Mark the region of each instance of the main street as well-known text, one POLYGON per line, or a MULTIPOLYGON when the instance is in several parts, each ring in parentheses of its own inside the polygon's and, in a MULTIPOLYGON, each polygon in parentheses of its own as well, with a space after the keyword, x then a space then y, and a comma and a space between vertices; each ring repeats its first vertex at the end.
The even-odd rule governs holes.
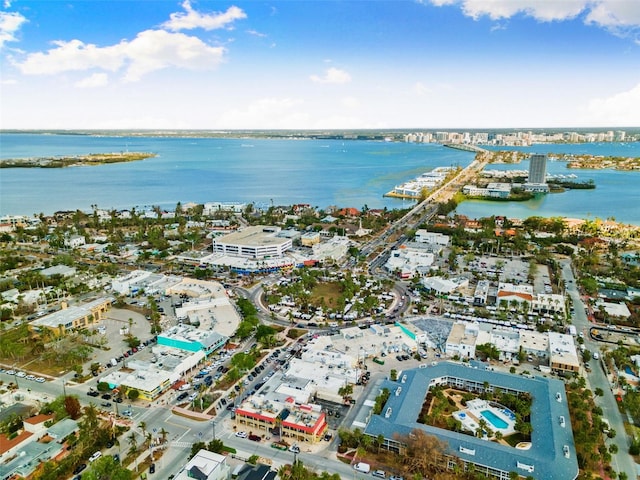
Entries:
MULTIPOLYGON (((603 393, 602 397, 595 396, 594 401, 603 411, 603 417, 609 421, 610 427, 616 431, 617 435, 612 439, 607 440, 607 444, 615 444, 618 448, 618 453, 612 456, 612 465, 616 471, 626 473, 629 479, 636 478, 636 467, 632 457, 628 454, 630 445, 629 439, 625 431, 623 419, 618 408, 616 400, 606 373, 604 361, 601 354, 600 360, 591 360, 592 370, 586 374, 591 390, 601 389, 603 393)), ((586 348, 592 352, 600 352, 600 344, 591 338, 588 332, 592 325, 589 321, 585 312, 585 306, 581 298, 573 273, 570 260, 566 259, 560 261, 563 277, 567 286, 566 290, 572 301, 575 311, 572 316, 574 325, 579 332, 583 333, 586 348)))

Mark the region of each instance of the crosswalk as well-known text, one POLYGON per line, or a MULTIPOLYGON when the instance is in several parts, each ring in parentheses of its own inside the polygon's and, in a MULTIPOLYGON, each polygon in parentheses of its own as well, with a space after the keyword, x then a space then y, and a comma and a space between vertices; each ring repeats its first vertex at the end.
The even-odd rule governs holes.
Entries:
POLYGON ((192 442, 180 441, 174 441, 169 443, 170 447, 179 448, 191 448, 192 444, 192 442))

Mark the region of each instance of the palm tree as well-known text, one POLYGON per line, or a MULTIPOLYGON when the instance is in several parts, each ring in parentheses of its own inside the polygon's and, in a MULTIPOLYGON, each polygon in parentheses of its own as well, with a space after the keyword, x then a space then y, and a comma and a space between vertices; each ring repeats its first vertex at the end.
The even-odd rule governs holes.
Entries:
POLYGON ((137 441, 136 437, 135 432, 131 432, 131 434, 127 437, 129 446, 130 446, 129 453, 130 454, 135 454, 137 451, 137 441))
POLYGON ((146 422, 142 421, 140 421, 138 426, 142 431, 143 436, 146 436, 146 422))
POLYGON ((162 427, 159 433, 161 433, 160 434, 162 441, 163 444, 166 443, 167 435, 168 437, 169 432, 162 427))

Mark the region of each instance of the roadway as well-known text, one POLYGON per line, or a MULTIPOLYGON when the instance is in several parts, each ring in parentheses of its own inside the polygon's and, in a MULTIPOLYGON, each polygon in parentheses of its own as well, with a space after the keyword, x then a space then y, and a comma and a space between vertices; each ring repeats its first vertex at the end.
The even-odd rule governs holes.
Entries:
MULTIPOLYGON (((625 472, 629 479, 636 478, 636 464, 628 453, 630 445, 629 439, 625 432, 623 419, 618 407, 611 385, 607 377, 604 364, 601 356, 600 360, 591 360, 592 370, 586 373, 588 383, 592 391, 599 387, 604 393, 601 397, 595 396, 594 401, 603 411, 603 418, 607 419, 617 434, 613 439, 608 439, 606 443, 618 445, 618 453, 612 456, 612 466, 618 472, 625 472)), ((577 331, 583 333, 586 348, 592 352, 600 352, 600 346, 598 342, 592 339, 588 330, 593 326, 589 321, 585 312, 585 308, 578 290, 569 259, 564 259, 560 261, 567 292, 573 303, 575 312, 572 319, 577 331)))

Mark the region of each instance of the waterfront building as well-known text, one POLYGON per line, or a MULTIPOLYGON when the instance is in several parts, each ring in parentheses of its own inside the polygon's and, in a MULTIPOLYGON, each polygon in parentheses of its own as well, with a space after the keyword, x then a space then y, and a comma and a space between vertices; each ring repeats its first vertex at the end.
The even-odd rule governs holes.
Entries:
POLYGON ((477 197, 504 198, 508 198, 511 193, 511 184, 505 183, 491 182, 484 188, 473 185, 465 185, 462 192, 466 195, 477 197))
MULTIPOLYGON (((383 448, 403 454, 405 446, 401 437, 411 435, 414 430, 420 430, 429 435, 433 435, 446 444, 441 464, 450 470, 461 466, 465 470, 473 469, 477 472, 503 480, 510 480, 512 472, 538 480, 575 479, 579 472, 564 384, 559 380, 542 377, 530 378, 491 371, 448 362, 442 362, 434 366, 403 371, 398 381, 385 380, 380 386, 391 393, 379 414, 371 414, 363 432, 375 439, 380 435, 384 436, 383 448), (427 425, 418 421, 430 390, 439 386, 478 393, 494 391, 499 388, 502 392, 516 394, 526 393, 532 400, 530 421, 532 429, 530 442, 521 442, 514 447, 502 442, 489 441, 484 437, 479 437, 427 425)), ((508 409, 504 415, 514 415, 508 409)), ((498 429, 492 421, 490 416, 489 422, 498 429)))
POLYGON ((532 154, 530 158, 530 164, 528 182, 531 183, 541 184, 546 182, 546 168, 547 156, 544 154, 532 154))
POLYGON ((546 172, 547 154, 532 154, 530 157, 530 165, 528 179, 524 186, 525 191, 546 193, 550 190, 546 182, 546 172))
POLYGON ((280 231, 280 227, 264 226, 251 226, 244 229, 213 240, 212 245, 213 251, 220 254, 244 258, 257 259, 262 259, 274 257, 282 257, 286 251, 292 248, 292 240, 278 235, 280 231))

